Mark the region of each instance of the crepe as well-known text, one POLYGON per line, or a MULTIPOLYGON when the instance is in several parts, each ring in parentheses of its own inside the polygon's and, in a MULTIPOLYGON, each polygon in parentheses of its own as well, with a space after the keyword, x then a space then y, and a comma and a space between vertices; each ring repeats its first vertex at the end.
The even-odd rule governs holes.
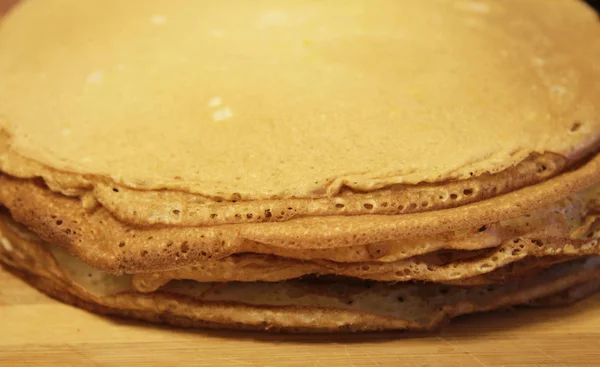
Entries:
MULTIPOLYGON (((544 298, 573 289, 579 290, 600 275, 600 257, 589 257, 553 266, 529 279, 504 285, 463 288, 449 286, 397 283, 315 282, 299 280, 273 283, 255 282, 204 283, 175 280, 154 293, 138 293, 131 289, 128 276, 115 276, 100 272, 57 248, 45 247, 34 241, 21 239, 11 242, 4 239, 0 252, 2 260, 16 274, 53 297, 95 312, 189 327, 206 327, 296 332, 331 332, 401 330, 429 330, 456 316, 522 304, 543 305, 544 298)), ((555 302, 551 297, 546 302, 555 302)))
POLYGON ((98 1, 25 0, 0 23, 0 102, 0 137, 0 262, 36 287, 61 300, 98 312, 178 325, 297 331, 428 330, 457 315, 517 305, 556 305, 593 293, 599 272, 600 150, 600 44, 588 40, 600 38, 600 24, 595 13, 581 2, 562 0, 397 1, 236 1, 179 3, 165 0, 98 1))
MULTIPOLYGON (((582 233, 582 239, 574 238, 542 242, 538 238, 526 242, 520 239, 512 240, 496 248, 483 250, 434 252, 430 254, 412 257, 398 262, 380 263, 337 263, 329 261, 316 261, 310 262, 257 254, 242 254, 221 259, 202 262, 187 267, 159 272, 134 274, 131 278, 131 287, 140 292, 153 292, 172 280, 189 279, 204 283, 240 281, 244 282, 265 281, 271 282, 302 277, 306 275, 333 275, 380 281, 412 281, 416 280, 464 285, 489 284, 494 278, 504 281, 507 276, 513 277, 555 264, 600 253, 599 232, 590 226, 596 222, 588 221, 572 233, 582 233)), ((38 243, 41 247, 51 247, 56 255, 56 247, 44 242, 34 233, 16 223, 8 216, 1 216, 0 221, 0 235, 9 243, 26 241, 38 243)))
MULTIPOLYGON (((588 212, 576 196, 569 197, 573 190, 583 187, 597 175, 598 164, 595 159, 576 170, 534 186, 488 200, 449 210, 402 216, 402 221, 392 216, 336 217, 301 219, 280 223, 267 223, 248 225, 201 227, 140 227, 128 225, 116 220, 102 206, 88 212, 80 200, 56 194, 30 180, 19 180, 0 175, 0 202, 9 209, 13 218, 31 228, 48 242, 64 247, 95 267, 112 273, 161 271, 184 267, 202 261, 221 258, 252 249, 261 254, 261 244, 269 245, 267 253, 279 254, 277 248, 285 248, 280 253, 289 255, 309 249, 327 249, 340 248, 338 252, 348 251, 348 246, 370 246, 371 257, 377 257, 377 249, 384 257, 390 249, 408 257, 442 249, 448 243, 448 249, 478 249, 495 246, 524 234, 531 228, 539 230, 534 236, 568 238, 569 228, 583 221, 588 212), (505 221, 506 230, 496 230, 500 225, 492 220, 498 218, 505 221), (521 221, 503 216, 508 213, 515 217, 521 213, 521 221), (471 227, 460 234, 458 224, 471 227), (532 210, 539 205, 541 212, 532 216, 532 210), (449 233, 434 234, 444 228, 448 227, 449 233), (552 207, 563 196, 564 204, 552 207), (487 235, 475 237, 484 231, 487 235), (94 242, 94 248, 85 245, 94 242), (543 210, 543 204, 551 205, 543 210), (343 240, 349 237, 350 244, 343 240)), ((593 189, 588 195, 590 206, 597 202, 593 189)))
POLYGON ((343 188, 369 192, 394 185, 461 180, 500 172, 538 153, 547 160, 569 165, 596 143, 600 126, 596 96, 600 47, 587 41, 600 36, 595 12, 578 2, 561 0, 549 5, 543 0, 468 3, 437 0, 426 3, 415 0, 405 1, 400 9, 395 1, 347 1, 341 14, 338 2, 265 1, 251 5, 239 0, 209 5, 199 2, 182 6, 167 0, 101 1, 76 5, 67 0, 41 1, 23 1, 4 20, 0 36, 0 99, 13 101, 1 108, 9 155, 3 159, 2 170, 20 177, 42 176, 64 191, 85 190, 111 182, 135 189, 171 189, 216 199, 249 201, 253 208, 260 208, 264 199, 329 198, 330 204, 343 188), (544 35, 543 39, 521 37, 523 33, 544 35))

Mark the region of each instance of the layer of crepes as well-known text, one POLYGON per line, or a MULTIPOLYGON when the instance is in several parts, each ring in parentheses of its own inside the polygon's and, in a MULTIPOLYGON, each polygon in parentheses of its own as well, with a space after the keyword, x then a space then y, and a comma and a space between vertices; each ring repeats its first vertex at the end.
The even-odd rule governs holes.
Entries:
POLYGON ((439 283, 450 285, 466 287, 478 286, 494 284, 501 284, 514 281, 520 281, 534 276, 541 271, 546 269, 553 265, 562 263, 583 257, 584 256, 549 256, 537 257, 533 256, 527 257, 519 261, 512 262, 503 267, 494 270, 490 272, 485 272, 471 277, 452 280, 443 280, 439 283))
POLYGON ((425 212, 456 207, 510 192, 526 186, 538 183, 556 175, 597 149, 598 143, 592 145, 590 149, 568 158, 552 153, 534 154, 516 165, 495 174, 488 173, 458 181, 442 182, 433 184, 421 183, 416 185, 398 184, 370 192, 360 192, 355 190, 345 189, 333 196, 323 197, 258 200, 246 200, 238 195, 230 199, 208 197, 196 194, 170 190, 138 190, 129 188, 102 177, 90 177, 78 178, 68 173, 57 171, 20 156, 10 149, 11 139, 7 134, 0 142, 0 170, 17 178, 32 178, 41 177, 51 190, 70 196, 81 196, 85 206, 91 209, 101 204, 121 221, 134 225, 200 226, 243 223, 279 222, 301 217, 322 216, 380 214, 392 215, 425 212))
MULTIPOLYGON (((245 282, 266 281, 270 282, 298 278, 308 275, 333 275, 380 281, 424 281, 450 284, 471 285, 486 284, 494 281, 505 281, 507 276, 524 276, 533 271, 576 258, 600 254, 600 225, 597 215, 591 214, 582 219, 581 224, 567 223, 564 213, 565 209, 557 205, 550 211, 528 215, 527 225, 534 224, 536 215, 543 221, 542 226, 547 231, 528 232, 526 237, 519 237, 508 240, 497 247, 459 251, 445 250, 412 257, 402 260, 387 262, 342 263, 316 259, 305 261, 276 256, 245 253, 202 262, 175 270, 135 274, 132 278, 133 289, 142 292, 152 292, 173 280, 189 279, 204 283, 241 281, 245 282), (552 212, 562 213, 562 222, 551 216, 552 212), (522 265, 510 266, 519 261, 522 265)), ((0 235, 10 243, 26 246, 28 242, 34 242, 53 249, 55 256, 63 256, 59 249, 44 242, 34 233, 21 226, 5 214, 0 221, 0 235)), ((575 206, 576 212, 582 207, 575 206)))
POLYGON ((567 305, 585 298, 599 291, 600 289, 600 283, 597 279, 586 283, 584 283, 568 289, 563 292, 546 297, 541 298, 528 302, 527 306, 538 307, 558 307, 567 305))
POLYGON ((244 255, 234 256, 219 260, 207 261, 188 267, 171 271, 151 273, 142 273, 133 275, 133 283, 136 290, 143 292, 152 292, 174 279, 191 279, 199 282, 264 281, 271 282, 298 278, 308 274, 348 276, 361 279, 383 281, 423 281, 467 285, 481 283, 485 278, 479 276, 493 272, 515 262, 532 257, 539 257, 545 263, 549 265, 574 258, 600 254, 600 247, 597 239, 585 241, 558 241, 533 239, 529 241, 509 242, 496 249, 473 254, 462 254, 454 252, 437 253, 389 263, 336 263, 324 260, 308 262, 301 262, 290 259, 258 255, 244 255), (460 258, 448 261, 453 255, 460 258), (472 276, 479 278, 471 280, 472 276), (460 259, 461 255, 467 258, 460 259))
POLYGON ((137 189, 174 189, 213 197, 256 199, 331 196, 346 187, 366 192, 392 185, 457 180, 505 170, 534 153, 552 152, 569 158, 588 148, 600 135, 598 45, 588 41, 600 37, 597 15, 582 2, 533 0, 483 1, 477 5, 441 0, 377 1, 347 0, 343 14, 335 1, 304 2, 267 0, 251 5, 245 1, 177 4, 167 0, 112 0, 82 4, 68 0, 24 1, 4 20, 0 33, 0 101, 12 101, 1 106, 2 125, 13 134, 12 150, 54 169, 71 173, 73 182, 101 177, 137 189))
POLYGON ((55 193, 33 180, 19 180, 0 174, 0 202, 9 209, 14 219, 30 228, 46 241, 59 245, 97 268, 114 273, 133 273, 172 270, 207 260, 224 258, 236 253, 255 252, 308 260, 322 258, 337 261, 394 261, 442 249, 474 249, 497 246, 506 240, 537 230, 544 230, 548 237, 565 238, 564 232, 582 224, 588 205, 595 206, 596 188, 577 192, 600 181, 599 157, 595 157, 585 165, 539 184, 487 200, 448 210, 393 216, 376 216, 300 218, 280 223, 241 224, 204 227, 136 227, 120 222, 103 207, 88 210, 80 200, 55 193))
POLYGON ((399 184, 367 193, 346 189, 331 197, 303 199, 293 198, 282 200, 271 200, 249 201, 238 198, 231 200, 212 199, 192 194, 173 191, 143 191, 130 189, 112 184, 96 184, 91 192, 87 193, 88 199, 93 198, 122 221, 137 225, 152 225, 156 224, 186 226, 193 226, 238 223, 278 222, 300 217, 346 215, 366 215, 379 214, 392 215, 425 212, 456 207, 510 192, 523 187, 541 182, 558 174, 578 161, 574 156, 570 159, 551 153, 540 155, 534 155, 514 166, 495 174, 484 174, 480 176, 458 181, 442 182, 434 184, 421 183, 416 185, 399 184))
POLYGON ((495 247, 507 240, 540 230, 544 231, 544 237, 567 238, 570 231, 581 225, 589 210, 596 206, 596 187, 585 189, 600 180, 599 157, 595 157, 583 166, 539 184, 484 201, 449 210, 398 216, 381 216, 302 218, 282 223, 268 223, 176 228, 164 227, 136 227, 127 225, 117 220, 102 206, 89 211, 79 199, 67 197, 53 192, 34 180, 19 180, 0 174, 0 202, 10 210, 14 219, 30 228, 46 241, 59 245, 97 268, 114 273, 133 273, 172 270, 212 259, 221 259, 236 253, 251 252, 305 260, 326 259, 341 262, 362 262, 366 261, 389 262, 444 249, 467 250, 495 247))
POLYGON ((189 281, 173 281, 152 294, 139 293, 130 289, 130 276, 115 276, 98 271, 61 250, 52 251, 35 242, 19 242, 14 244, 4 240, 0 250, 0 262, 39 289, 61 300, 95 312, 189 327, 210 327, 244 329, 325 332, 387 330, 416 330, 431 329, 456 316, 522 304, 565 292, 570 289, 580 289, 582 285, 596 280, 600 275, 600 257, 589 257, 553 266, 529 278, 501 285, 465 288, 431 284, 415 284, 374 282, 366 283, 350 281, 339 282, 291 281, 272 283, 257 282, 247 283, 201 283, 189 281))

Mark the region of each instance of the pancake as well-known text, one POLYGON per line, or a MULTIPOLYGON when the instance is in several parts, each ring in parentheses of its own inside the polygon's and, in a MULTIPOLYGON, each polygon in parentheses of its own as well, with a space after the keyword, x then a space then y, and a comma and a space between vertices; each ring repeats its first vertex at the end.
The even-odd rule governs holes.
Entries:
POLYGON ((165 0, 97 1, 23 0, 0 23, 0 101, 0 139, 0 264, 56 299, 97 312, 183 326, 319 332, 390 330, 429 330, 458 315, 520 305, 538 306, 567 304, 594 292, 600 271, 600 66, 600 44, 588 40, 600 38, 599 17, 581 2, 569 0, 433 1, 350 0, 338 1, 265 0, 179 3, 165 0))
POLYGON ((597 292, 600 288, 600 284, 595 280, 570 288, 561 293, 541 298, 528 302, 527 305, 533 307, 558 307, 567 305, 585 298, 597 292))
MULTIPOLYGON (((508 274, 512 277, 540 267, 545 267, 577 258, 600 254, 598 239, 600 232, 579 229, 573 232, 584 232, 583 240, 576 238, 550 241, 537 239, 526 241, 519 239, 511 240, 497 248, 477 251, 456 251, 436 252, 395 262, 381 263, 337 263, 329 261, 316 261, 310 262, 257 254, 242 254, 217 260, 203 262, 190 266, 168 271, 134 274, 131 278, 132 287, 139 292, 153 292, 170 281, 184 279, 205 283, 210 282, 226 282, 239 281, 243 282, 266 281, 270 282, 298 278, 308 275, 337 275, 369 280, 388 281, 412 281, 416 280, 460 285, 489 284, 492 279, 501 279, 508 274), (514 265, 517 261, 522 263, 516 270, 514 265)), ((51 248, 55 256, 63 256, 68 253, 43 241, 34 233, 20 226, 5 215, 0 221, 0 235, 9 243, 34 242, 45 248, 51 248)))
POLYGON ((555 153, 565 166, 572 164, 595 144, 600 128, 597 102, 600 47, 586 41, 600 36, 596 14, 576 1, 513 0, 501 3, 486 1, 474 5, 438 0, 424 4, 418 0, 405 1, 400 10, 396 1, 347 1, 342 14, 336 1, 310 2, 264 0, 254 5, 233 1, 209 5, 201 2, 182 6, 166 0, 106 1, 76 5, 64 0, 23 1, 4 20, 0 35, 0 100, 12 100, 1 109, 7 151, 1 170, 19 177, 42 176, 62 191, 87 190, 107 182, 141 190, 168 189, 198 194, 214 199, 250 201, 252 207, 260 208, 264 199, 335 198, 343 188, 370 192, 394 185, 462 180, 503 171, 535 154, 555 153), (522 33, 541 35, 524 39, 522 33), (57 24, 48 31, 47 23, 57 24))
POLYGON ((204 283, 185 281, 172 281, 155 293, 140 293, 130 289, 130 276, 115 276, 100 272, 59 249, 47 248, 33 241, 16 241, 7 245, 5 239, 0 250, 0 257, 12 272, 46 293, 60 300, 95 312, 187 327, 201 327, 296 332, 330 332, 404 330, 429 330, 456 316, 518 305, 542 305, 544 301, 555 302, 553 296, 563 297, 570 288, 579 291, 590 287, 585 285, 600 276, 600 257, 588 257, 553 266, 524 281, 509 283, 505 285, 464 288, 433 284, 429 285, 400 283, 310 282, 299 280, 273 283, 255 282, 204 283))
POLYGON ((523 236, 529 231, 536 236, 569 238, 568 232, 583 223, 588 212, 587 205, 593 210, 597 201, 595 189, 572 191, 583 187, 599 173, 598 166, 599 158, 595 158, 576 170, 527 188, 480 202, 449 210, 407 215, 397 218, 389 216, 304 218, 288 222, 206 227, 141 227, 128 225, 117 220, 101 206, 88 211, 80 200, 59 195, 31 180, 20 180, 0 175, 0 203, 7 207, 15 220, 26 225, 48 242, 61 246, 95 267, 111 273, 162 271, 229 256, 236 253, 247 252, 247 246, 260 253, 261 249, 256 243, 270 245, 269 253, 279 254, 277 248, 286 248, 282 253, 298 253, 305 249, 334 249, 346 252, 349 245, 371 245, 371 251, 385 256, 389 250, 389 241, 397 243, 410 235, 409 240, 393 249, 401 254, 392 257, 398 259, 443 249, 448 238, 457 237, 457 241, 449 241, 448 249, 468 249, 475 250, 499 245, 505 241, 523 236), (447 228, 452 232, 460 229, 456 222, 472 227, 461 233, 430 234, 447 228), (588 204, 584 205, 580 196, 585 197, 588 204), (498 218, 500 222, 481 220, 498 218), (541 209, 536 215, 535 206, 541 209), (351 243, 344 241, 348 236, 351 243))

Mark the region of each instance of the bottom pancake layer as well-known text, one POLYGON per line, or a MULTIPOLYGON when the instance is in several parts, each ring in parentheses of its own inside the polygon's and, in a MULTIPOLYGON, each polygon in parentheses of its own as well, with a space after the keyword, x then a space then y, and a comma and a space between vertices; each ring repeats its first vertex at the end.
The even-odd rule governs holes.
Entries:
POLYGON ((29 235, 9 241, 4 237, 0 249, 0 261, 10 270, 44 292, 62 301, 99 313, 187 327, 203 327, 300 332, 333 332, 389 330, 429 330, 456 316, 524 304, 541 305, 563 304, 595 291, 600 271, 600 256, 590 256, 554 265, 525 278, 497 285, 465 287, 434 284, 371 282, 339 278, 334 280, 302 279, 270 283, 264 282, 203 283, 191 281, 172 281, 152 293, 137 293, 131 286, 131 277, 110 275, 96 270, 56 247, 47 245, 29 235))

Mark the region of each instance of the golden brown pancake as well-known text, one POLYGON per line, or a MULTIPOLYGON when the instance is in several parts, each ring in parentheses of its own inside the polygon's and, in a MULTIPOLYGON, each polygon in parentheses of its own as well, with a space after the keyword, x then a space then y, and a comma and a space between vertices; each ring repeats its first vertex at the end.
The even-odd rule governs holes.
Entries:
POLYGON ((93 311, 179 325, 298 331, 429 329, 454 316, 516 305, 556 305, 581 298, 597 289, 599 243, 600 125, 600 46, 600 23, 596 14, 581 2, 572 0, 538 0, 326 1, 276 0, 179 3, 165 0, 97 1, 22 0, 0 24, 0 102, 0 144, 0 263, 49 295, 93 311))
POLYGON ((513 0, 504 2, 422 1, 345 1, 343 13, 337 1, 304 2, 267 0, 251 4, 239 1, 180 5, 166 0, 110 1, 74 4, 67 0, 23 1, 3 22, 0 39, 0 100, 11 101, 2 108, 3 126, 8 134, 9 154, 32 161, 14 169, 4 162, 5 172, 56 179, 63 190, 87 188, 107 181, 138 189, 175 189, 215 198, 248 200, 333 197, 343 188, 372 191, 392 185, 464 179, 502 171, 537 153, 556 153, 569 160, 586 151, 597 139, 600 126, 597 102, 600 46, 586 41, 600 36, 595 12, 576 1, 513 0))
MULTIPOLYGON (((429 330, 456 316, 518 305, 549 306, 575 300, 582 294, 589 294, 593 282, 600 274, 600 262, 597 255, 553 266, 526 279, 501 285, 487 285, 468 288, 433 284, 330 282, 291 281, 274 283, 252 282, 207 283, 174 281, 154 293, 139 293, 131 289, 128 276, 115 276, 100 272, 59 249, 40 244, 30 238, 15 238, 9 245, 10 251, 6 250, 6 239, 0 249, 0 257, 10 270, 44 292, 60 300, 95 312, 187 327, 201 327, 296 332, 334 332, 400 330, 429 330)), ((32 237, 23 232, 22 237, 32 237)))

